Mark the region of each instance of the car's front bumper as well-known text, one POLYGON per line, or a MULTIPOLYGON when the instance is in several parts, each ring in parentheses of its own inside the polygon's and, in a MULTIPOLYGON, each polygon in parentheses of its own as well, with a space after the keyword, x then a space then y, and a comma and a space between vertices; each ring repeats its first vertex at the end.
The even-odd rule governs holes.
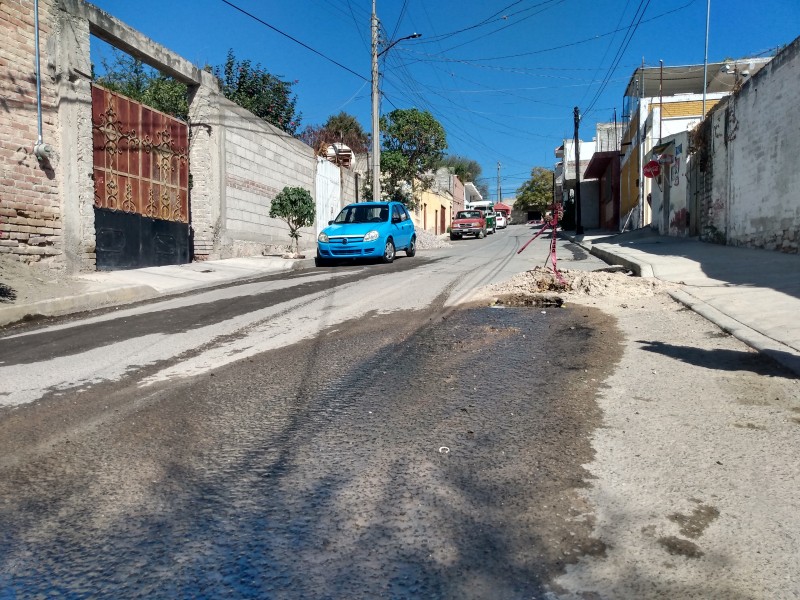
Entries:
POLYGON ((355 258, 365 258, 381 256, 384 245, 380 239, 369 242, 357 241, 353 241, 349 239, 335 238, 331 238, 329 242, 317 242, 317 249, 318 255, 322 258, 338 259, 355 258))
POLYGON ((451 233, 460 235, 463 234, 468 234, 475 235, 480 232, 484 231, 484 228, 479 226, 471 226, 463 227, 455 226, 451 228, 451 233))

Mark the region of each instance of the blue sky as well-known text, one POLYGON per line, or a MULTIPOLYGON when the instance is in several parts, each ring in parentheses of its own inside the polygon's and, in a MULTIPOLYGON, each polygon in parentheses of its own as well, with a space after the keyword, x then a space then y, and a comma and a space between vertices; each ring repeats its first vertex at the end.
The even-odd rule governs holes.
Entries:
MULTIPOLYGON (((422 38, 400 42, 386 53, 381 67, 384 74, 382 111, 414 107, 431 111, 447 131, 450 153, 463 155, 480 162, 493 200, 497 194, 497 163, 501 162, 502 196, 511 197, 535 166, 553 167, 553 149, 572 134, 572 107, 579 106, 583 115, 581 139, 592 139, 595 122, 613 120, 613 111, 621 112, 623 92, 633 70, 644 61, 646 66, 703 64, 707 0, 496 0, 377 0, 377 12, 388 41, 418 32, 422 38)), ((342 110, 355 115, 368 132, 370 127, 370 0, 268 2, 260 0, 228 0, 235 5, 347 67, 343 69, 219 0, 172 1, 168 0, 96 0, 94 4, 199 66, 222 64, 230 47, 240 59, 248 58, 285 79, 298 81, 294 88, 304 124, 318 124, 342 110)), ((800 1, 796 0, 711 0, 709 61, 769 55, 800 35, 800 1)), ((93 59, 97 61, 103 45, 96 43, 93 59)))

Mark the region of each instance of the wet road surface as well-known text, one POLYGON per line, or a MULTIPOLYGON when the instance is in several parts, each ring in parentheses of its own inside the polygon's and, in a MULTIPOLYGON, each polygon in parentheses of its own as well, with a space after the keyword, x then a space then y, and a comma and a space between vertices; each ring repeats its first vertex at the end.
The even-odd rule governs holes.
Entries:
MULTIPOLYGON (((592 459, 588 437, 601 419, 593 396, 620 355, 616 326, 600 313, 586 308, 444 308, 445 296, 425 309, 385 312, 375 310, 345 323, 333 323, 297 343, 252 354, 189 377, 142 384, 142 378, 163 368, 160 363, 147 364, 120 378, 53 392, 39 400, 2 412, 0 436, 0 598, 538 598, 551 578, 582 554, 602 555, 604 546, 589 536, 593 517, 577 491, 586 484, 583 465, 592 459)), ((114 330, 101 322, 98 329, 88 328, 72 339, 113 342, 114 330)), ((224 304, 203 309, 211 315, 226 310, 224 304)), ((193 326, 171 318, 175 330, 193 326)))

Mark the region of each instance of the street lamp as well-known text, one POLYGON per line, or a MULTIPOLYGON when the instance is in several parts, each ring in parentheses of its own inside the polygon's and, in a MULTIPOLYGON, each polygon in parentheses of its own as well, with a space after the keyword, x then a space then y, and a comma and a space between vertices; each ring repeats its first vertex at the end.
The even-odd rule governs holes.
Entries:
POLYGON ((378 58, 398 43, 405 40, 419 38, 422 34, 416 33, 398 39, 391 43, 382 50, 378 51, 378 21, 376 13, 375 0, 373 0, 372 5, 372 118, 372 144, 373 164, 372 175, 373 201, 379 201, 381 197, 380 164, 379 115, 379 83, 378 58))

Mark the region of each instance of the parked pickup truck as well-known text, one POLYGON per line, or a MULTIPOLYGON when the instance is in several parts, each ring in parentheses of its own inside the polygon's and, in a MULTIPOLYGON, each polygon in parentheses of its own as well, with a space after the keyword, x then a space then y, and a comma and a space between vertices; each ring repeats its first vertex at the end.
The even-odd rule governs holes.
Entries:
POLYGON ((451 224, 450 235, 451 240, 461 239, 465 235, 473 235, 477 238, 482 238, 486 236, 487 230, 487 225, 485 217, 482 211, 476 209, 474 210, 463 210, 457 212, 451 224))
POLYGON ((486 222, 486 233, 489 234, 495 233, 497 228, 496 221, 496 213, 493 207, 493 203, 489 201, 480 200, 482 201, 468 202, 465 207, 465 210, 477 210, 481 211, 482 215, 486 222))

